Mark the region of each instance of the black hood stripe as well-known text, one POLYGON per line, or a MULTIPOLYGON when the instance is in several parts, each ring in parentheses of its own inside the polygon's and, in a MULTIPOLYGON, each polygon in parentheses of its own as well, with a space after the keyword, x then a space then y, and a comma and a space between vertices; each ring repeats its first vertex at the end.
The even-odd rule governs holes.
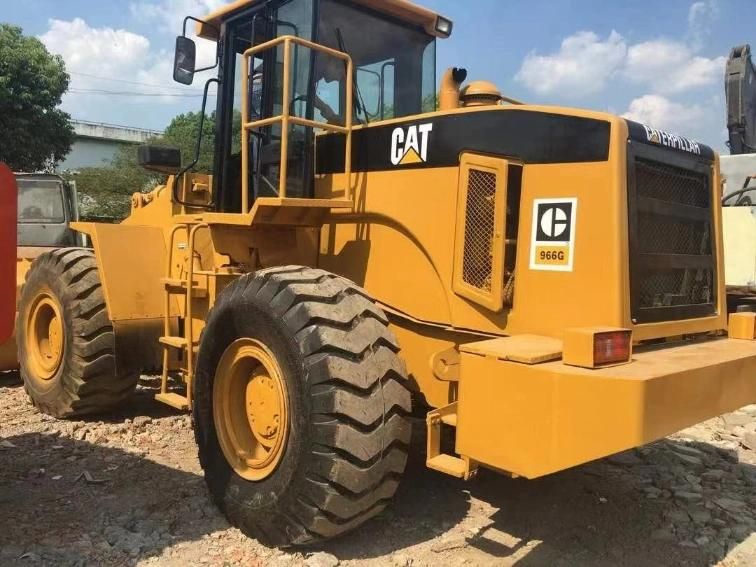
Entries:
MULTIPOLYGON (((516 110, 512 109, 433 116, 382 126, 378 125, 357 130, 353 134, 353 171, 361 172, 458 166, 460 154, 466 151, 505 157, 532 164, 599 162, 608 160, 611 126, 608 121, 536 111, 516 110), (426 161, 404 165, 394 165, 391 160, 392 136, 397 128, 405 129, 426 124, 434 125, 428 139, 426 161)), ((321 175, 344 172, 344 151, 345 137, 342 133, 318 136, 316 172, 321 175)))

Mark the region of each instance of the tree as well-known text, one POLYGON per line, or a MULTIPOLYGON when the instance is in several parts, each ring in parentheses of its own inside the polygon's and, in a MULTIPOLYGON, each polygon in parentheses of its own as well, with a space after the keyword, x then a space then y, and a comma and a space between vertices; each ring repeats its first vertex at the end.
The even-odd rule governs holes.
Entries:
MULTIPOLYGON (((118 220, 125 218, 129 214, 131 196, 137 192, 148 192, 161 183, 165 183, 165 176, 144 170, 137 163, 137 146, 124 146, 117 154, 110 165, 102 167, 83 168, 75 172, 65 173, 65 177, 76 182, 81 204, 82 215, 90 217, 106 217, 118 220)), ((150 140, 149 144, 178 147, 181 151, 183 164, 187 165, 194 160, 199 132, 200 112, 190 112, 175 117, 166 129, 163 135, 150 140)), ((215 112, 205 118, 199 160, 193 171, 204 173, 212 173, 215 144, 215 112)), ((241 143, 241 114, 236 113, 232 127, 232 136, 241 143)))
POLYGON ((66 72, 63 59, 57 55, 51 55, 37 38, 24 36, 21 28, 0 23, 0 141, 0 160, 5 162, 15 171, 35 171, 50 169, 64 158, 70 150, 74 137, 69 115, 57 108, 69 84, 69 76, 66 72))
POLYGON ((64 178, 76 182, 82 217, 104 217, 120 221, 130 213, 131 197, 135 192, 146 192, 152 190, 155 186, 164 181, 164 176, 145 170, 137 164, 137 146, 123 146, 116 155, 111 164, 105 167, 90 167, 71 172, 64 173, 64 178))

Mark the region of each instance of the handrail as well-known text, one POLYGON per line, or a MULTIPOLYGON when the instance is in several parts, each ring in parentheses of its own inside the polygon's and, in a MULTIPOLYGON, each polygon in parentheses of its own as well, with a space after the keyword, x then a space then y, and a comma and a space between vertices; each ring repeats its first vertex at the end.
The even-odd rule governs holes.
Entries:
POLYGON ((345 134, 345 171, 346 183, 345 194, 346 200, 352 200, 351 179, 351 168, 353 108, 353 65, 351 57, 346 53, 298 37, 285 35, 251 48, 244 52, 244 63, 242 73, 244 89, 242 93, 242 212, 246 214, 250 211, 249 196, 249 131, 278 123, 282 124, 281 141, 281 158, 279 174, 279 197, 285 199, 287 194, 289 126, 292 124, 345 134), (345 127, 292 116, 289 104, 291 97, 291 47, 292 43, 343 60, 346 64, 346 78, 345 127), (282 45, 284 46, 282 113, 278 116, 250 122, 249 109, 249 101, 250 59, 260 52, 282 45))
POLYGON ((194 288, 194 256, 196 249, 196 233, 202 229, 209 229, 209 225, 205 223, 200 223, 193 226, 189 232, 188 243, 188 259, 187 274, 188 280, 186 294, 185 322, 184 333, 187 345, 187 366, 186 397, 190 404, 192 400, 192 384, 194 376, 194 341, 192 293, 194 288))
MULTIPOLYGON (((190 229, 188 224, 181 223, 173 226, 169 232, 168 241, 168 248, 166 256, 166 268, 165 273, 167 278, 172 278, 173 256, 174 245, 176 233, 181 230, 185 230, 189 241, 190 229)), ((171 336, 170 319, 171 295, 166 286, 164 294, 163 336, 171 336)), ((167 387, 169 360, 169 353, 168 348, 163 347, 163 364, 161 376, 161 393, 167 392, 167 387)))

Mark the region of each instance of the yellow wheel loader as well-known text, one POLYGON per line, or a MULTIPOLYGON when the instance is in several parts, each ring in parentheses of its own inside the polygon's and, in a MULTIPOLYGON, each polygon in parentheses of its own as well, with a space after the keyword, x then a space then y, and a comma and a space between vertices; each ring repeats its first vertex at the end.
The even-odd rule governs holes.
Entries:
POLYGON ((90 236, 94 251, 58 251, 39 257, 28 275, 18 322, 24 377, 38 406, 58 416, 104 410, 131 387, 137 373, 162 369, 161 402, 193 412, 200 459, 211 494, 234 526, 270 545, 309 544, 345 533, 381 511, 393 497, 406 464, 412 413, 426 416, 428 467, 468 480, 480 466, 533 479, 655 440, 692 424, 756 401, 756 313, 726 315, 718 155, 705 145, 605 113, 525 104, 502 96, 491 82, 469 82, 462 68, 445 72, 436 109, 436 42, 452 34, 452 21, 404 0, 237 0, 200 21, 185 19, 185 34, 177 39, 174 78, 189 85, 196 71, 196 44, 186 36, 186 25, 196 22, 198 36, 218 43, 217 74, 204 89, 217 88, 214 174, 197 175, 172 147, 141 148, 141 165, 169 175, 166 185, 133 197, 131 215, 119 225, 77 223, 74 228, 90 236), (454 435, 454 449, 440 442, 445 428, 454 435), (62 349, 47 351, 54 337, 62 349))
MULTIPOLYGON (((15 266, 14 271, 2 270, 3 277, 10 276, 5 282, 9 285, 11 280, 14 285, 13 301, 15 307, 27 272, 35 258, 48 251, 63 247, 81 247, 85 244, 83 236, 71 229, 70 224, 79 220, 78 198, 75 183, 69 183, 58 175, 41 173, 15 173, 14 184, 1 189, 6 192, 4 198, 14 203, 12 209, 8 206, 4 207, 4 212, 17 211, 8 226, 13 233, 13 255, 15 266)), ((15 336, 11 336, 7 341, 0 341, 0 371, 15 370, 19 368, 15 336)))

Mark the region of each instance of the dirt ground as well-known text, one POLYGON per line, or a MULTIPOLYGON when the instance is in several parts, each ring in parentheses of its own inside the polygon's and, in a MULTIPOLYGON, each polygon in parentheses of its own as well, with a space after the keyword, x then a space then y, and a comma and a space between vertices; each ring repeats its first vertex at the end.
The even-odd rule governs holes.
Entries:
POLYGON ((756 565, 756 405, 711 421, 644 448, 534 481, 511 479, 485 471, 468 484, 425 469, 421 460, 422 435, 394 505, 356 532, 319 548, 293 553, 265 548, 229 526, 208 499, 197 458, 189 417, 153 402, 155 381, 144 381, 132 403, 118 414, 89 420, 60 422, 39 414, 30 406, 16 376, 0 374, 0 565, 254 565, 326 567, 355 564, 409 566, 438 565, 721 565, 756 565))

